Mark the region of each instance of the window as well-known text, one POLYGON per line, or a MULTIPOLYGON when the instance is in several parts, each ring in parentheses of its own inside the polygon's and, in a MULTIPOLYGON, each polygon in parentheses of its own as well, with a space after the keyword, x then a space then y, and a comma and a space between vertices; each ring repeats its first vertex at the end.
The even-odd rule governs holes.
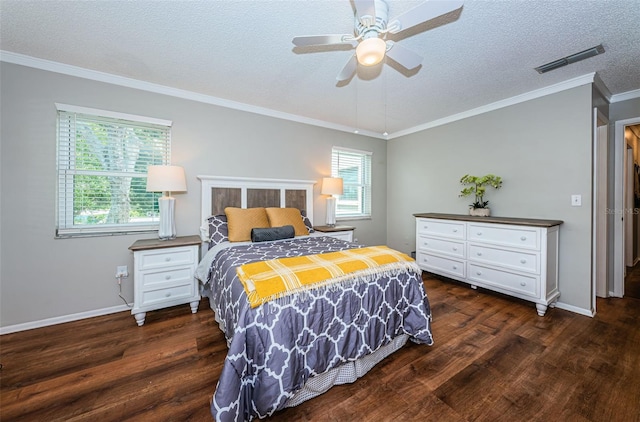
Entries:
POLYGON ((57 237, 122 233, 157 230, 159 213, 157 199, 160 193, 146 191, 147 165, 170 164, 170 138, 171 122, 162 120, 60 104, 55 104, 58 110, 57 161, 58 184, 57 193, 57 237))
POLYGON ((332 177, 339 177, 343 178, 343 194, 337 198, 336 215, 337 218, 367 218, 371 216, 371 152, 362 151, 343 148, 332 147, 332 177))

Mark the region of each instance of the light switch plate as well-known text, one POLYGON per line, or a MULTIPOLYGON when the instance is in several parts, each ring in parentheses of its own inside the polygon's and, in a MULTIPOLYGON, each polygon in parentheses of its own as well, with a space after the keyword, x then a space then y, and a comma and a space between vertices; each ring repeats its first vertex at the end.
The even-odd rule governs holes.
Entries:
POLYGON ((582 200, 581 195, 577 194, 573 194, 575 195, 571 195, 571 205, 574 206, 581 206, 582 204, 582 200))

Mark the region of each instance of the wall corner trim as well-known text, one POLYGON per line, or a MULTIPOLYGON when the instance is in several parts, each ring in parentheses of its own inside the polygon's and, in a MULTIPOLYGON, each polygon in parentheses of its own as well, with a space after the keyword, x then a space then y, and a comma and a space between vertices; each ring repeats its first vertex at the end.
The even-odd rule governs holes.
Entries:
POLYGON ((593 317, 595 316, 595 312, 593 312, 593 310, 582 308, 567 304, 563 302, 557 302, 555 307, 559 309, 565 310, 589 317, 593 317))

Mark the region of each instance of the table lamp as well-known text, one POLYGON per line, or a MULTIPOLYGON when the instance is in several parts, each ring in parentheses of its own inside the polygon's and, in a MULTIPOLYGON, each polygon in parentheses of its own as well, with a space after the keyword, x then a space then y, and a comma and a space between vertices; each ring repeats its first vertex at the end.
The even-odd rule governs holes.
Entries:
POLYGON ((163 192, 163 195, 158 199, 159 211, 159 230, 158 235, 161 240, 168 240, 176 237, 176 232, 174 216, 175 202, 175 198, 171 197, 171 192, 186 192, 186 181, 184 169, 180 166, 162 165, 149 165, 147 175, 147 185, 146 190, 149 192, 163 192))
POLYGON ((323 180, 322 185, 321 194, 330 196, 327 199, 326 221, 326 225, 330 227, 335 227, 336 223, 336 199, 334 195, 343 195, 343 178, 325 177, 323 180))

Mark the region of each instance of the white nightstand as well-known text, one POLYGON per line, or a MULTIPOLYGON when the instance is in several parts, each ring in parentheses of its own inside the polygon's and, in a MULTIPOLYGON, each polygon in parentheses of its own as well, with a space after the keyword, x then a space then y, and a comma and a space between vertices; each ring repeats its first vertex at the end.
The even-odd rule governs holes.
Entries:
POLYGON ((199 247, 201 240, 198 235, 180 237, 170 240, 149 239, 137 241, 128 248, 134 253, 134 304, 131 312, 134 316, 139 327, 144 324, 147 311, 188 303, 190 304, 192 313, 196 313, 200 299, 197 281, 194 276, 199 258, 199 247))
POLYGON ((336 238, 351 242, 353 241, 353 233, 356 227, 348 226, 339 226, 337 225, 332 227, 328 226, 314 226, 314 230, 322 235, 336 238))

